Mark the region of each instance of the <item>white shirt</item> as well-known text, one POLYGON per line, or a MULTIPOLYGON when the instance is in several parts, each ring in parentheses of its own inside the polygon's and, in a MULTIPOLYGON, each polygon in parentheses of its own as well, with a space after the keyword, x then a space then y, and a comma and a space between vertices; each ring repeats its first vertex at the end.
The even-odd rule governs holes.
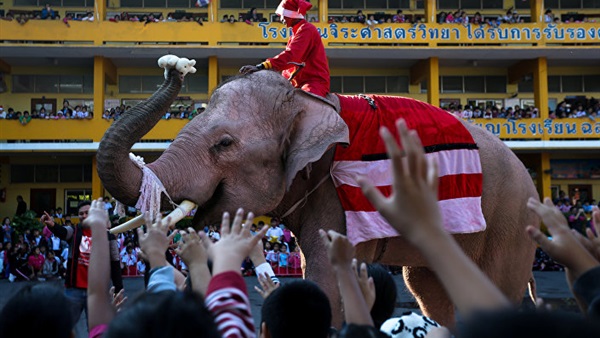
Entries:
POLYGON ((462 113, 462 117, 465 118, 472 118, 473 116, 473 112, 469 110, 464 110, 462 113))
POLYGON ((270 227, 266 234, 267 237, 277 237, 278 239, 283 236, 283 232, 281 228, 277 226, 275 227, 270 227))

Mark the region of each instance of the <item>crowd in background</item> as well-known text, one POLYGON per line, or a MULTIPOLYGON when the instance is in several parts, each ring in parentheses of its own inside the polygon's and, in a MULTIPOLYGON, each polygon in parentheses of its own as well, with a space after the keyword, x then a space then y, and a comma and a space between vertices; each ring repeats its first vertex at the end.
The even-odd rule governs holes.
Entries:
MULTIPOLYGON (((464 106, 451 104, 443 108, 457 117, 465 119, 473 119, 482 118, 486 119, 499 118, 517 120, 522 119, 539 118, 540 116, 538 107, 516 105, 513 107, 499 107, 489 105, 484 108, 479 106, 467 105, 464 106)), ((557 106, 555 110, 550 110, 549 115, 549 119, 576 118, 584 118, 595 121, 600 113, 600 102, 593 98, 577 101, 567 100, 561 101, 557 106)))
POLYGON ((93 112, 89 111, 89 107, 86 105, 77 105, 74 107, 69 104, 69 101, 65 100, 61 109, 55 112, 47 112, 45 108, 41 106, 40 110, 34 109, 30 112, 26 110, 22 111, 16 111, 10 107, 6 110, 2 107, 0 107, 0 119, 14 120, 18 120, 21 124, 25 125, 33 119, 61 120, 68 119, 93 119, 93 112))

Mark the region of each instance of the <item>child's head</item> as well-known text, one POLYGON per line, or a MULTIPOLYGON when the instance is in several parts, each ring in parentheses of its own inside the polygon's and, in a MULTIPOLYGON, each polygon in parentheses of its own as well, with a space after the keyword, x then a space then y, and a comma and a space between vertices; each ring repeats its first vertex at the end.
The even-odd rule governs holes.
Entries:
POLYGON ((287 252, 287 248, 286 245, 282 245, 280 249, 280 250, 282 253, 286 253, 287 252))
POLYGON ((323 338, 328 337, 332 317, 330 303, 326 295, 315 283, 304 280, 300 280, 283 284, 265 299, 261 312, 262 323, 260 328, 261 332, 261 337, 266 337, 268 331, 270 338, 300 338, 308 337, 323 338), (297 320, 301 317, 304 324, 299 326, 297 320))
POLYGON ((114 337, 180 337, 196 335, 202 331, 204 337, 216 338, 220 337, 213 317, 204 304, 204 300, 199 294, 192 292, 184 292, 165 291, 156 293, 144 293, 127 308, 119 313, 110 324, 105 336, 109 338, 114 337))
POLYGON ((375 302, 370 312, 374 323, 375 327, 380 327, 385 321, 391 317, 395 309, 397 294, 396 284, 388 271, 379 264, 368 264, 367 269, 369 277, 373 278, 376 295, 375 302))
POLYGON ((73 324, 75 323, 69 311, 56 311, 56 309, 65 309, 69 308, 69 302, 61 288, 54 285, 46 284, 31 284, 23 287, 16 294, 10 298, 0 313, 0 337, 17 337, 23 335, 23 329, 26 328, 28 335, 36 337, 52 337, 67 338, 71 337, 73 324))
POLYGON ((269 249, 270 251, 272 247, 270 241, 269 243, 268 241, 264 243, 264 249, 268 251, 269 249))
POLYGON ((279 243, 275 243, 273 246, 273 250, 276 252, 279 252, 280 248, 280 244, 279 243))

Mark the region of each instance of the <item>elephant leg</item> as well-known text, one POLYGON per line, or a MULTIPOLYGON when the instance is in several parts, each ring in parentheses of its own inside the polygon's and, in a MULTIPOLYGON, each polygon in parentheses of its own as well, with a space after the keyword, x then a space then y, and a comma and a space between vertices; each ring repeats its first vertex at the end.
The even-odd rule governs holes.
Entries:
POLYGON ((343 317, 341 297, 339 291, 336 277, 331 266, 327 261, 327 258, 323 259, 323 257, 327 257, 327 255, 324 251, 321 255, 303 255, 303 264, 304 278, 314 282, 318 284, 328 297, 330 302, 332 313, 332 326, 340 329, 343 322, 343 317))
POLYGON ((433 319, 442 325, 452 327, 455 320, 454 316, 455 308, 453 303, 435 274, 429 269, 425 267, 415 267, 403 266, 403 275, 406 286, 414 296, 423 314, 433 319))

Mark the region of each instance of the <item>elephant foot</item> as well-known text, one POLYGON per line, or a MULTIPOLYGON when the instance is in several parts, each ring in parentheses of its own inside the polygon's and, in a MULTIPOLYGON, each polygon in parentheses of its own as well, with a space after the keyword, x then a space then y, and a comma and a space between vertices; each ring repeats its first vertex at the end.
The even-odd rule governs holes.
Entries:
POLYGON ((195 73, 196 71, 195 65, 196 61, 185 58, 181 58, 175 55, 168 54, 170 55, 165 55, 158 59, 158 63, 159 67, 165 69, 164 75, 166 80, 168 75, 168 74, 171 69, 175 69, 179 72, 181 80, 189 73, 195 73))

